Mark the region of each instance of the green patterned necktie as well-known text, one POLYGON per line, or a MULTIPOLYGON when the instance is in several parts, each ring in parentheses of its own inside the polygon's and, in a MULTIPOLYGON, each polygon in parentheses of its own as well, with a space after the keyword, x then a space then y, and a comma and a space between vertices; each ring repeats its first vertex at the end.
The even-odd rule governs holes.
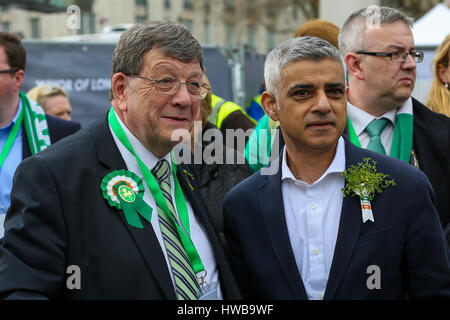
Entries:
POLYGON ((380 137, 381 133, 387 124, 388 120, 384 118, 380 119, 375 119, 367 126, 365 130, 368 134, 370 136, 370 140, 367 149, 380 153, 385 155, 386 153, 381 141, 380 137))
MULTIPOLYGON (((192 266, 188 258, 177 231, 172 221, 158 205, 157 210, 163 239, 175 282, 177 299, 180 300, 197 300, 197 293, 201 290, 192 266)), ((167 160, 161 159, 152 170, 152 172, 158 182, 172 216, 177 220, 180 226, 182 226, 179 220, 172 200, 170 178, 170 167, 167 160)))

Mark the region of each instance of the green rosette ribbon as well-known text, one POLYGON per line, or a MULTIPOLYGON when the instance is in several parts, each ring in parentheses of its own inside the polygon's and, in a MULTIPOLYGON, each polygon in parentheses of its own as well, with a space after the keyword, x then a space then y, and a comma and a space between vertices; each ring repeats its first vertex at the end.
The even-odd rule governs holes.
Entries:
POLYGON ((127 223, 132 226, 140 229, 144 228, 139 216, 139 215, 150 223, 151 222, 152 208, 143 200, 144 188, 142 181, 137 175, 130 171, 124 170, 116 170, 105 176, 102 181, 101 186, 103 196, 111 206, 123 211, 127 223))

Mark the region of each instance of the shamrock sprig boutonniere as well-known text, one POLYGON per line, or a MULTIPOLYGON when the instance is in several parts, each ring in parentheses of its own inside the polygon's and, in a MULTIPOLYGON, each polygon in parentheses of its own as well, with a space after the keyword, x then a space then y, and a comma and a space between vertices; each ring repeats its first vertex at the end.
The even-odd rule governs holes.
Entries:
POLYGON ((376 166, 376 162, 370 158, 364 158, 362 163, 358 163, 357 165, 353 165, 346 169, 342 174, 347 181, 345 187, 342 189, 344 197, 347 195, 355 196, 356 195, 360 197, 363 222, 364 223, 368 220, 374 221, 372 210, 370 202, 374 197, 376 193, 382 193, 382 189, 396 185, 394 180, 388 180, 388 175, 381 172, 377 172, 376 166))

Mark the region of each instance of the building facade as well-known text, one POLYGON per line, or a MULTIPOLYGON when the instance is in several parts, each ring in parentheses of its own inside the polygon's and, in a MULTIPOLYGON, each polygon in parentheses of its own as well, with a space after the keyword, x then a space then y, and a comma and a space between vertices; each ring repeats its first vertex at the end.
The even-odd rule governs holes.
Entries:
POLYGON ((245 1, 237 0, 106 0, 76 1, 58 0, 49 2, 59 8, 61 12, 54 12, 48 13, 29 10, 13 2, 7 5, 0 5, 0 26, 1 30, 15 33, 26 39, 50 40, 59 37, 86 34, 100 33, 109 27, 120 24, 140 23, 158 19, 171 19, 183 24, 192 32, 203 45, 219 46, 228 48, 235 47, 239 44, 244 44, 258 52, 264 54, 279 43, 292 36, 300 25, 307 20, 303 11, 291 0, 249 0, 245 1), (78 5, 79 12, 69 11, 71 5, 78 5))

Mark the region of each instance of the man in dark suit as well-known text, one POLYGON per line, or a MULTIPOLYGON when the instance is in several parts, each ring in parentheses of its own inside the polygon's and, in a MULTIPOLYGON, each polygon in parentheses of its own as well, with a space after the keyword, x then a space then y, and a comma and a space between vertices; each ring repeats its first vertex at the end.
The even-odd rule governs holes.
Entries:
POLYGON ((0 239, 3 235, 3 224, 7 209, 10 204, 9 194, 11 189, 14 172, 22 160, 44 149, 59 140, 79 130, 80 124, 73 122, 60 120, 54 117, 46 116, 41 108, 19 91, 24 81, 26 64, 26 52, 20 40, 15 35, 0 31, 0 187, 0 239))
POLYGON ((434 193, 425 175, 415 168, 401 161, 359 148, 350 143, 348 139, 341 136, 346 125, 346 102, 343 61, 336 48, 324 40, 313 37, 299 37, 285 42, 269 53, 266 59, 264 72, 267 88, 262 97, 262 104, 267 114, 275 121, 279 121, 285 145, 277 161, 278 169, 275 174, 265 176, 262 169, 232 189, 225 199, 224 208, 225 233, 229 247, 231 266, 244 297, 262 299, 392 299, 450 297, 450 273, 449 252, 433 201, 434 193), (343 198, 343 187, 352 188, 353 193, 343 198), (370 158, 368 164, 375 162, 375 169, 368 170, 364 158, 370 158), (387 174, 381 187, 376 180, 381 174, 387 174), (370 195, 369 189, 380 186, 381 192, 370 195), (395 186, 386 183, 393 178, 395 186))
POLYGON ((413 20, 399 10, 386 7, 373 6, 353 12, 342 27, 339 37, 339 49, 344 57, 348 72, 348 134, 352 142, 359 146, 398 158, 415 166, 426 174, 436 194, 436 207, 440 217, 441 225, 448 230, 447 236, 450 236, 450 119, 442 115, 431 111, 411 96, 416 78, 416 64, 422 61, 423 53, 416 50, 411 29, 413 20), (374 123, 383 123, 379 134, 373 131, 374 123))
POLYGON ((201 82, 203 71, 201 46, 188 30, 181 25, 168 21, 156 21, 145 25, 137 25, 123 33, 113 54, 112 107, 106 119, 82 130, 67 139, 65 144, 58 144, 24 161, 18 169, 14 181, 11 204, 5 223, 5 236, 0 247, 0 296, 8 298, 121 299, 238 299, 240 295, 217 236, 214 231, 196 181, 192 179, 193 168, 188 165, 176 165, 170 152, 179 141, 172 138, 174 130, 184 131, 188 135, 201 100, 210 89, 201 82))

